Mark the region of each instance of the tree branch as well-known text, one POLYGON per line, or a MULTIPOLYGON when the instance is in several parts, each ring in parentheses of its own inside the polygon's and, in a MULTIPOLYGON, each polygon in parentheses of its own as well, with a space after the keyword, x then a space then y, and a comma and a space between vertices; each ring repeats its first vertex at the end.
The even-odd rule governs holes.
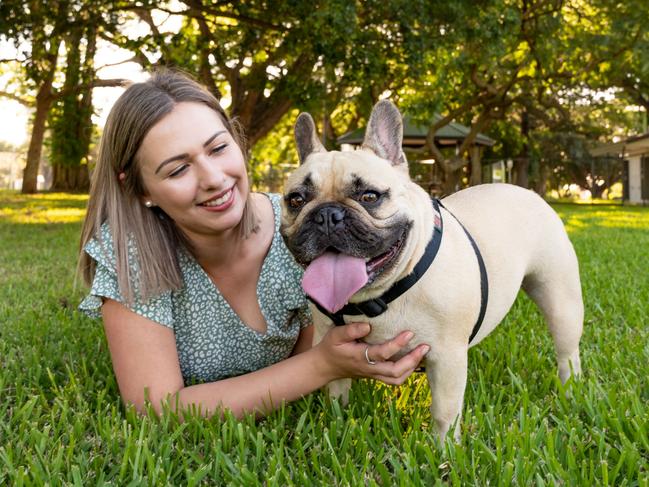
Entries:
POLYGON ((179 14, 188 16, 194 18, 198 15, 208 14, 217 17, 227 18, 239 21, 246 24, 265 29, 279 31, 285 30, 283 26, 274 24, 260 19, 234 13, 230 11, 223 11, 213 7, 226 6, 231 2, 220 2, 207 6, 204 5, 200 2, 184 0, 184 3, 190 7, 189 9, 182 12, 174 12, 155 7, 159 10, 172 14, 179 14))
POLYGON ((95 71, 96 72, 106 68, 111 67, 117 66, 128 63, 133 62, 140 64, 137 54, 131 57, 131 58, 121 61, 115 63, 105 64, 96 68, 95 71))
MULTIPOLYGON (((115 33, 111 32, 112 36, 107 34, 104 30, 99 32, 99 36, 103 39, 118 47, 135 52, 132 59, 139 63, 142 67, 147 68, 153 64, 142 50, 132 46, 127 47, 123 47, 119 42, 123 42, 115 36, 115 33)), ((131 42, 129 38, 122 36, 126 41, 131 42)))
POLYGON ((56 92, 53 96, 55 99, 59 99, 67 95, 73 93, 77 93, 89 89, 101 87, 118 87, 127 85, 130 81, 130 80, 119 78, 114 79, 95 79, 88 83, 80 84, 67 89, 60 90, 56 92))
POLYGON ((1 90, 0 91, 0 97, 5 97, 17 102, 26 107, 31 108, 35 105, 34 104, 25 99, 22 98, 17 95, 1 90))

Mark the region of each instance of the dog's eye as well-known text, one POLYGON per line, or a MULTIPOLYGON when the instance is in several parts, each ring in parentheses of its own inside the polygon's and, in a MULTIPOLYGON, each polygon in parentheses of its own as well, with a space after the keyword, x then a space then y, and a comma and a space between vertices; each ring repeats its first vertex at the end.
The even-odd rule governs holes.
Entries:
POLYGON ((288 202, 289 206, 294 209, 298 209, 304 205, 305 201, 304 197, 303 197, 299 194, 292 194, 294 195, 289 195, 288 202))
POLYGON ((366 203, 374 203, 378 201, 379 197, 379 193, 378 193, 374 191, 366 191, 361 195, 360 200, 361 202, 366 203))

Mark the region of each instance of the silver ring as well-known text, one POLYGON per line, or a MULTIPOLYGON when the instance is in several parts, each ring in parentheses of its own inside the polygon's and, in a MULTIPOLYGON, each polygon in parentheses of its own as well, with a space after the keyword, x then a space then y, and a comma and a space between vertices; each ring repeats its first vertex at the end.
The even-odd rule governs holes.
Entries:
POLYGON ((365 350, 365 356, 366 360, 369 365, 374 365, 377 363, 374 361, 370 360, 368 353, 369 347, 368 345, 365 350))

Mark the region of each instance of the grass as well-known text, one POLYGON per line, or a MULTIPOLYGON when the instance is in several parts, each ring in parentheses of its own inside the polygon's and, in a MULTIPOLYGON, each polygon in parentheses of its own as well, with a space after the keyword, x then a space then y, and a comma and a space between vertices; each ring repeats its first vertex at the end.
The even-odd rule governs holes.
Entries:
POLYGON ((615 206, 554 205, 567 227, 579 256, 586 309, 585 331, 582 343, 583 379, 570 384, 568 399, 557 378, 551 342, 540 314, 528 298, 522 294, 501 326, 470 353, 469 383, 466 392, 461 443, 437 445, 430 431, 429 394, 424 375, 414 375, 404 387, 393 388, 368 381, 356 381, 347 410, 317 393, 287 406, 263 420, 205 419, 189 416, 182 422, 172 415, 141 417, 121 405, 101 325, 75 311, 84 291, 72 286, 79 232, 85 204, 84 196, 61 194, 26 196, 4 191, 0 193, 0 485, 408 485, 649 485, 649 332, 649 209, 615 206))

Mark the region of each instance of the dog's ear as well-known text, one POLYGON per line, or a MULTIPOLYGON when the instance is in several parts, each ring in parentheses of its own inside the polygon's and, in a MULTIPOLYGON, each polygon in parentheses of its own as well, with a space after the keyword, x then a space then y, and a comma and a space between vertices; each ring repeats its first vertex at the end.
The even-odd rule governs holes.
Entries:
POLYGON ((295 123, 294 132, 300 164, 303 164, 309 155, 314 152, 326 152, 325 148, 320 141, 317 136, 315 124, 310 114, 303 112, 298 117, 295 123))
POLYGON ((401 114, 393 103, 388 100, 381 100, 373 108, 367 128, 362 147, 369 149, 378 156, 389 161, 396 166, 406 162, 406 158, 402 151, 403 127, 401 114))

